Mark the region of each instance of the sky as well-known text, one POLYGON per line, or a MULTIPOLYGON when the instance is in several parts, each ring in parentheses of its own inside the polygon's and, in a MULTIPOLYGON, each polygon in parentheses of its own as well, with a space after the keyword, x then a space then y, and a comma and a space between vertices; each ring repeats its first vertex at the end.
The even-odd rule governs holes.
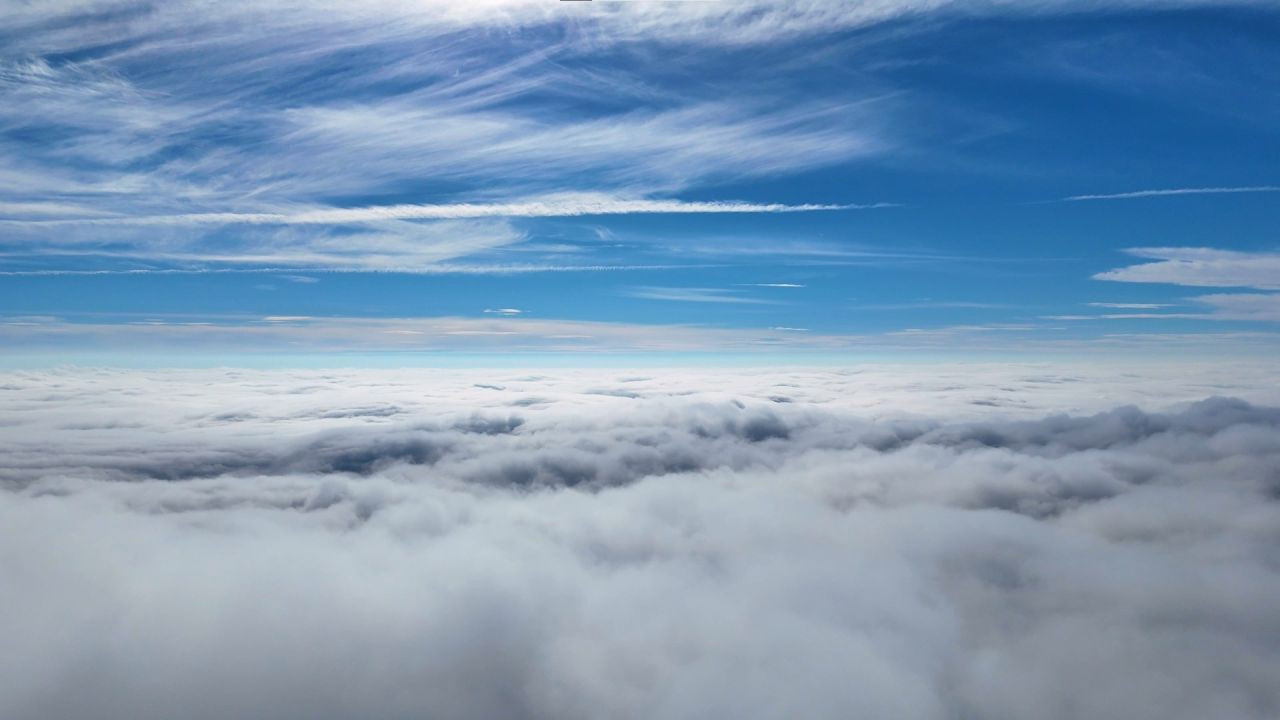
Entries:
POLYGON ((1170 0, 595 2, 383 0, 319 3, 8 1, 0 14, 0 363, 44 365, 87 356, 122 363, 293 362, 337 353, 352 362, 409 361, 423 353, 584 358, 611 354, 775 358, 1127 355, 1266 356, 1280 350, 1280 40, 1280 6, 1273 2, 1170 0))
POLYGON ((0 686, 4 720, 347 720, 841 719, 944 720, 1276 720, 1280 706, 1280 3, 1271 0, 0 0, 0 686))

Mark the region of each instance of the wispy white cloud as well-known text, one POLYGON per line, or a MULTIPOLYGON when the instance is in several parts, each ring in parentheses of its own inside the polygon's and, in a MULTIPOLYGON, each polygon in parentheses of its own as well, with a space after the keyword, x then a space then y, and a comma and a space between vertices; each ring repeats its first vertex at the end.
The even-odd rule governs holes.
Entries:
POLYGON ((67 202, 49 202, 32 200, 27 202, 6 202, 0 201, 0 220, 33 220, 81 216, 96 217, 103 217, 105 210, 67 202))
POLYGON ((1062 201, 1081 201, 1123 199, 1185 195, 1212 194, 1263 193, 1280 192, 1280 186, 1244 186, 1242 187, 1210 187, 1143 190, 1108 194, 1090 194, 1065 197, 1062 201))
POLYGON ((327 3, 324 9, 281 0, 258 3, 114 2, 106 14, 95 1, 30 3, 11 10, 8 58, 25 58, 0 68, 0 126, 58 126, 63 136, 54 148, 23 147, 0 174, 0 188, 15 198, 41 191, 96 198, 85 206, 101 215, 215 214, 236 201, 307 204, 324 195, 369 195, 417 180, 470 179, 474 185, 507 196, 513 187, 565 187, 569 178, 591 177, 591 186, 675 192, 700 179, 790 172, 882 154, 901 143, 900 98, 890 87, 859 86, 824 103, 802 102, 776 87, 752 87, 760 98, 670 88, 625 68, 599 66, 587 73, 570 70, 593 51, 646 39, 685 43, 696 50, 711 44, 765 42, 928 14, 1076 12, 1137 4, 1152 7, 1194 4, 1194 0, 1055 0, 986 2, 923 0, 799 3, 770 0, 724 3, 612 3, 576 8, 534 0, 466 3, 392 0, 327 3), (555 42, 491 42, 488 54, 450 34, 522 27, 564 28, 555 42), (617 100, 630 111, 583 114, 569 107, 529 101, 551 94, 569 100, 617 100), (38 58, 108 48, 91 62, 52 62, 38 58), (316 68, 341 65, 317 84, 316 68), (372 61, 351 63, 354 48, 372 61), (209 212, 173 212, 193 205, 209 212), (371 92, 394 85, 396 93, 371 92))
POLYGON ((1046 319, 1077 320, 1193 320, 1259 322, 1280 322, 1280 293, 1220 293, 1185 298, 1185 305, 1192 306, 1191 310, 1175 312, 1143 312, 1109 313, 1094 315, 1064 315, 1046 316, 1046 319))
POLYGON ((1249 321, 1280 322, 1280 293, 1231 293, 1203 295, 1191 298, 1193 301, 1207 305, 1213 308, 1210 319, 1249 321))
POLYGON ((1091 307, 1122 309, 1134 309, 1147 310, 1168 308, 1175 306, 1170 304, 1150 303, 1127 303, 1105 302, 1090 302, 1086 304, 1091 307))
MULTIPOLYGON (((564 186, 574 178, 591 177, 594 187, 675 191, 709 178, 752 177, 797 171, 881 155, 893 147, 892 133, 882 126, 902 100, 889 94, 839 103, 802 101, 790 106, 763 106, 740 98, 677 102, 674 107, 595 117, 565 117, 551 111, 478 106, 473 98, 438 98, 429 94, 384 100, 357 107, 320 106, 289 111, 280 118, 288 141, 280 159, 321 190, 328 184, 362 178, 413 176, 427 162, 433 177, 473 182, 480 178, 500 188, 564 186), (341 170, 350 178, 332 177, 341 170)), ((560 78, 543 78, 547 85, 560 78)))
MULTIPOLYGON (((161 223, 154 224, 156 231, 141 232, 124 225, 68 225, 72 232, 61 233, 40 251, 44 257, 58 259, 75 256, 115 267, 139 262, 154 267, 159 264, 174 268, 233 266, 291 272, 307 270, 418 270, 494 251, 524 241, 528 235, 505 220, 472 219, 417 223, 401 220, 379 220, 351 227, 309 226, 304 227, 255 225, 235 232, 219 232, 210 236, 161 223)), ((15 235, 29 231, 31 226, 22 226, 15 235)))
POLYGON ((1001 332, 1021 333, 1046 329, 1045 325, 1030 323, 992 323, 988 324, 973 324, 953 325, 930 328, 909 328, 888 333, 889 335, 926 337, 933 336, 950 336, 961 334, 1001 332))
MULTIPOLYGON (((76 254, 95 264, 111 254, 156 263, 198 262, 212 255, 246 266, 401 267, 467 256, 435 247, 413 252, 423 221, 660 213, 754 213, 852 209, 858 205, 689 202, 666 199, 703 180, 787 173, 878 154, 892 145, 882 121, 898 101, 880 88, 858 88, 828 100, 775 102, 779 87, 749 99, 736 92, 696 92, 654 81, 642 68, 604 64, 587 73, 565 69, 606 48, 657 31, 632 32, 667 14, 637 7, 575 15, 539 2, 426 3, 341 3, 322 12, 293 3, 223 3, 216 8, 181 1, 159 7, 122 0, 108 13, 91 12, 95 3, 59 2, 24 8, 11 17, 12 38, 0 68, 0 190, 0 219, 14 229, 13 251, 33 255, 76 254), (566 30, 561 40, 498 41, 483 31, 463 43, 450 34, 475 28, 555 26, 566 30), (332 207, 331 198, 404 198, 408 187, 449 186, 448 194, 424 192, 425 203, 332 207), (226 224, 297 228, 295 235, 250 238, 243 249, 216 233, 226 224), (329 238, 328 226, 382 224, 359 237, 329 238), (166 237, 137 233, 136 227, 173 228, 166 237), (589 187, 599 192, 548 196, 566 187, 589 187), (47 59, 92 51, 92 60, 47 59), (339 65, 321 84, 315 73, 339 65), (41 139, 48 128, 56 128, 57 142, 41 139), (384 254, 371 243, 400 246, 384 254)), ((716 10, 707 19, 732 25, 756 18, 716 10)), ((789 9, 767 8, 781 21, 789 9)), ((478 243, 480 251, 511 244, 478 243)))
MULTIPOLYGON (((918 0, 821 3, 763 0, 729 3, 548 3, 537 0, 465 3, 393 0, 341 1, 321 8, 293 2, 111 2, 58 0, 13 8, 0 71, 0 210, 13 254, 77 259, 77 268, 142 264, 233 266, 246 269, 509 273, 622 269, 621 262, 502 262, 528 237, 505 219, 648 213, 789 213, 889 206, 686 201, 669 198, 709 196, 697 186, 733 179, 772 177, 883 157, 910 144, 910 123, 899 122, 915 100, 886 83, 851 75, 838 92, 806 98, 787 85, 745 78, 735 87, 669 82, 646 71, 646 63, 591 63, 619 47, 654 60, 666 51, 638 41, 678 43, 693 61, 710 47, 778 41, 908 17, 1075 12, 1132 2, 985 2, 918 0), (595 188, 593 194, 547 195, 564 188, 595 188), (423 203, 399 203, 424 186, 423 203), (57 133, 56 141, 32 142, 46 132, 57 133), (554 33, 521 33, 526 28, 554 28, 554 33), (371 204, 334 208, 335 200, 371 204)), ((802 248, 779 244, 744 251, 862 263, 889 262, 889 255, 833 246, 802 248)), ((937 259, 902 254, 895 262, 927 262, 937 259)))
POLYGON ((1156 261, 1116 269, 1095 274, 1094 279, 1121 282, 1156 283, 1202 287, 1243 287, 1267 290, 1280 290, 1280 253, 1236 251, 1201 247, 1140 247, 1125 250, 1131 255, 1156 261))
POLYGON ((892 207, 885 203, 863 204, 802 204, 754 203, 731 201, 691 201, 652 199, 628 199, 588 193, 568 194, 524 202, 498 203, 408 204, 330 209, 319 209, 288 213, 248 213, 226 212, 171 215, 16 221, 8 222, 37 225, 77 224, 122 225, 186 225, 199 224, 326 225, 366 223, 387 220, 436 220, 447 219, 569 217, 589 215, 664 214, 745 214, 811 212, 892 207))
POLYGON ((971 301, 920 300, 911 302, 891 303, 859 304, 855 307, 859 309, 882 310, 938 309, 1001 309, 1011 307, 1007 304, 971 301))
POLYGON ((720 288, 694 287, 637 286, 627 289, 624 294, 630 297, 654 300, 705 303, 746 304, 776 304, 776 301, 742 295, 731 289, 720 288))
MULTIPOLYGON (((194 2, 174 2, 155 8, 145 23, 130 15, 116 21, 119 26, 140 25, 146 29, 179 27, 201 23, 226 23, 231 20, 256 21, 262 28, 289 27, 287 21, 325 21, 352 26, 356 38, 375 20, 395 21, 409 33, 447 33, 469 28, 511 29, 564 24, 583 34, 582 42, 653 40, 718 44, 755 44, 872 25, 908 16, 1034 15, 1059 12, 1072 13, 1109 10, 1117 7, 1158 9, 1208 5, 1265 5, 1267 0, 852 0, 836 3, 798 3, 785 0, 745 0, 714 2, 607 0, 574 6, 551 6, 540 0, 481 0, 464 4, 445 0, 334 0, 321 9, 297 5, 286 0, 262 0, 252 3, 227 2, 213 8, 194 2)), ((14 25, 34 24, 90 12, 101 5, 93 0, 51 0, 18 6, 12 11, 14 25)), ((117 5, 131 7, 139 4, 123 2, 117 5)))
MULTIPOLYGON (((1078 320, 1131 320, 1135 319, 1170 320, 1217 320, 1240 319, 1215 313, 1201 312, 1124 312, 1120 313, 1106 313, 1094 315, 1060 315, 1044 316, 1045 319, 1078 320)), ((1200 298, 1188 298, 1189 303, 1202 303, 1200 298)))
MULTIPOLYGON (((775 258, 794 264, 842 266, 921 265, 943 262, 978 261, 993 259, 933 252, 928 250, 916 250, 824 241, 799 240, 762 236, 734 236, 730 237, 704 237, 678 243, 665 239, 654 241, 663 249, 674 254, 708 258, 741 259, 775 258)), ((1005 262, 1009 258, 998 258, 1005 262)))
MULTIPOLYGON (((1209 248, 1134 248, 1126 251, 1132 255, 1157 260, 1096 274, 1095 279, 1123 282, 1160 283, 1189 287, 1251 288, 1257 290, 1280 290, 1280 253, 1232 251, 1209 248)), ((1280 322, 1280 292, 1238 292, 1212 294, 1189 297, 1177 305, 1156 303, 1087 303, 1094 307, 1141 311, 1163 309, 1188 305, 1191 309, 1178 312, 1148 312, 1114 313, 1092 316, 1088 319, 1147 319, 1154 320, 1181 319, 1256 322, 1280 322)))
MULTIPOLYGON (((424 265, 348 266, 306 266, 298 268, 266 267, 141 268, 80 270, 62 269, 24 270, 0 270, 0 277, 29 277, 143 275, 261 274, 276 274, 288 270, 303 270, 314 273, 333 273, 337 274, 371 272, 397 274, 442 275, 514 275, 548 273, 619 272, 655 270, 683 270, 708 266, 675 264, 591 265, 516 263, 492 264, 474 263, 432 263, 424 265)), ((211 263, 226 262, 222 256, 202 256, 200 260, 211 263)))
POLYGON ((527 312, 525 310, 514 308, 499 308, 495 309, 485 309, 483 312, 487 314, 493 314, 505 316, 518 316, 527 312))

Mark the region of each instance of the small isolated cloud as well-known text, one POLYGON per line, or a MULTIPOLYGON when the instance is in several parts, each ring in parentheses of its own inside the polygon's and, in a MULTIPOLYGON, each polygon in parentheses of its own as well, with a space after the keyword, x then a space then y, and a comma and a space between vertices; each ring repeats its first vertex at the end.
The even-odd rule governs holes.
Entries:
POLYGON ((750 283, 743 286, 773 288, 790 288, 792 289, 805 288, 807 285, 792 283, 750 283))
POLYGON ((500 308, 498 309, 485 309, 483 313, 494 314, 504 316, 517 316, 525 313, 525 310, 514 308, 500 308))

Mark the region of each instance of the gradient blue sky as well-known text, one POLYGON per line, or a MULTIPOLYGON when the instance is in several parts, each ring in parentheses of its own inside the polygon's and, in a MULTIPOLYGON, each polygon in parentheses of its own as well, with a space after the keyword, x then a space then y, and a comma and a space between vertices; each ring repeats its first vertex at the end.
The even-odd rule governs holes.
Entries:
POLYGON ((5 357, 52 362, 90 352, 129 357, 448 351, 461 353, 698 352, 771 356, 1004 353, 1268 354, 1280 347, 1280 5, 1273 2, 1114 1, 582 2, 88 2, 7 2, 0 10, 0 339, 5 357))

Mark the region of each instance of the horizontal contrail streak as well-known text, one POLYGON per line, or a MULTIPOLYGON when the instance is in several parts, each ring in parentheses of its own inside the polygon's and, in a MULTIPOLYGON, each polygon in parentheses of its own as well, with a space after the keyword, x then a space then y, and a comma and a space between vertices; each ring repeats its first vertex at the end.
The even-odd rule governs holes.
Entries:
POLYGON ((803 204, 797 205, 719 201, 693 202, 674 200, 642 200, 586 199, 576 200, 509 203, 408 204, 315 210, 290 213, 201 213, 126 217, 74 218, 50 220, 8 220, 33 225, 65 224, 134 225, 242 224, 336 224, 370 222, 382 220, 463 219, 502 217, 561 217, 591 215, 723 213, 783 213, 883 208, 897 206, 889 203, 858 204, 803 204))
POLYGON ((1063 201, 1078 201, 1139 198, 1163 196, 1203 194, 1248 193, 1280 192, 1280 186, 1250 186, 1246 187, 1216 187, 1161 189, 1145 190, 1111 194, 1099 194, 1079 195, 1062 198, 1063 201))

